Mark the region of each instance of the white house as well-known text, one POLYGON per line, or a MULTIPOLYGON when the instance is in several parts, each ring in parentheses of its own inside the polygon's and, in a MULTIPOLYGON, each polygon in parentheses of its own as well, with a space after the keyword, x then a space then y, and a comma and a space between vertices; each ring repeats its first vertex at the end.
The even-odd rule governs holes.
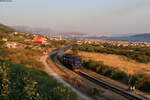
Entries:
POLYGON ((6 42, 5 45, 5 47, 10 48, 17 48, 17 43, 15 42, 6 42))

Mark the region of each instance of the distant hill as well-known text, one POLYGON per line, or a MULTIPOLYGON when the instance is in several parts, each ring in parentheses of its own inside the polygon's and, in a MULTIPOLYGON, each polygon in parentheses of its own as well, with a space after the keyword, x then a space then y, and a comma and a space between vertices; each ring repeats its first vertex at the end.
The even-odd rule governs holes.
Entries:
POLYGON ((36 28, 25 26, 11 26, 15 29, 20 30, 23 32, 33 33, 44 34, 48 34, 53 31, 51 30, 53 29, 47 28, 36 28))
POLYGON ((62 35, 87 35, 87 33, 62 33, 62 35))
POLYGON ((16 30, 10 27, 3 24, 0 24, 0 33, 10 33, 16 31, 16 30))
POLYGON ((132 37, 139 37, 146 38, 150 38, 150 33, 142 33, 144 34, 139 34, 131 36, 132 37))

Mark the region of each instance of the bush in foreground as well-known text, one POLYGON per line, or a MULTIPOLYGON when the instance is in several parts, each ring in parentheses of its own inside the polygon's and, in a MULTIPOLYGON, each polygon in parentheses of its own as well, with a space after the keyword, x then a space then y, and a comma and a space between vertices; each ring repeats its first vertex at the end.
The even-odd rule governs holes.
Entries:
POLYGON ((3 100, 75 100, 76 98, 75 94, 68 88, 61 84, 56 81, 46 73, 40 70, 35 69, 31 68, 27 68, 22 65, 17 64, 13 64, 5 61, 0 61, 0 99, 3 100))

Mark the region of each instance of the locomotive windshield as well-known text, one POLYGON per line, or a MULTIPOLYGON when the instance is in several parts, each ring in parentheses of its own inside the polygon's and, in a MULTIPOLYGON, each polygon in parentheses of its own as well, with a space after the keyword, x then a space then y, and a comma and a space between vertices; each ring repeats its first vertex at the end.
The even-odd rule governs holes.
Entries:
POLYGON ((75 62, 76 65, 78 65, 82 64, 81 59, 76 59, 75 62))

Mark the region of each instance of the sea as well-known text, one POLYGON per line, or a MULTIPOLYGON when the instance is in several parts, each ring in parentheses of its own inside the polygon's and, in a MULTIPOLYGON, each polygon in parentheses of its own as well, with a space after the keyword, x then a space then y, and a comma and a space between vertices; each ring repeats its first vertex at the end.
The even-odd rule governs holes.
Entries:
POLYGON ((143 42, 150 42, 150 38, 148 37, 74 37, 71 39, 89 39, 102 40, 115 40, 120 41, 118 40, 125 41, 130 41, 143 42))

